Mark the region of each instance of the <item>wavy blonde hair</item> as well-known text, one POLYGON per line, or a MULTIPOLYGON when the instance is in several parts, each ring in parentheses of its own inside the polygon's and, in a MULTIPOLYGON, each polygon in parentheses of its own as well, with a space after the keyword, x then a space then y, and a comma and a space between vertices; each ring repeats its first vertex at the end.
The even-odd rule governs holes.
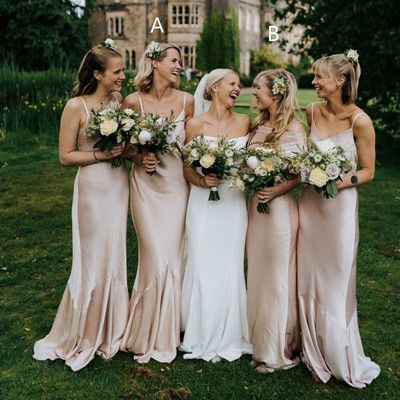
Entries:
MULTIPOLYGON (((287 91, 283 94, 279 93, 275 96, 277 100, 277 108, 276 127, 272 129, 271 133, 266 137, 265 142, 273 145, 277 145, 283 133, 287 131, 290 124, 296 117, 295 112, 299 109, 297 99, 297 84, 293 74, 283 69, 275 69, 260 72, 254 80, 253 85, 257 85, 262 77, 265 77, 266 81, 266 87, 272 94, 273 82, 275 78, 284 77, 286 78, 286 85, 287 91)), ((253 124, 251 130, 250 141, 255 134, 258 128, 266 123, 270 118, 270 114, 268 110, 261 110, 253 124)))
POLYGON ((215 69, 210 72, 206 82, 205 85, 204 94, 203 96, 205 100, 212 101, 212 86, 217 83, 225 77, 228 73, 232 72, 236 74, 236 72, 230 69, 226 69, 220 68, 219 69, 215 69))
POLYGON ((320 72, 323 74, 330 74, 336 77, 344 76, 345 81, 342 87, 341 96, 343 104, 350 104, 355 102, 358 92, 358 85, 361 72, 361 68, 358 62, 354 64, 343 54, 335 54, 329 56, 323 57, 315 61, 312 67, 312 72, 320 72))
POLYGON ((181 57, 181 49, 177 45, 170 43, 157 43, 160 48, 160 56, 155 60, 148 57, 146 51, 143 54, 140 60, 138 67, 138 71, 134 81, 134 85, 137 91, 148 93, 151 89, 153 82, 153 72, 154 70, 153 65, 153 61, 162 61, 167 55, 167 50, 171 48, 176 49, 181 57))

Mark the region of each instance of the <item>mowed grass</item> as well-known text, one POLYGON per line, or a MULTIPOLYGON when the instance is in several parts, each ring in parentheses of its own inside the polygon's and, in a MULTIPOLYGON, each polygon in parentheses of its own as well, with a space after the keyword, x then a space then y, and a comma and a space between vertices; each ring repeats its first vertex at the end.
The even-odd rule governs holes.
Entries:
MULTIPOLYGON (((106 399, 300 399, 398 399, 400 390, 399 299, 400 285, 400 245, 399 241, 400 193, 398 170, 394 168, 378 168, 375 180, 370 184, 360 188, 360 215, 361 237, 358 264, 358 291, 360 327, 365 353, 381 366, 383 372, 372 385, 362 390, 351 389, 333 379, 325 385, 312 382, 308 370, 303 366, 265 376, 258 375, 249 365, 250 357, 246 356, 232 363, 224 361, 217 364, 183 360, 181 353, 170 366, 152 362, 144 366, 134 363, 132 355, 120 352, 111 360, 107 362, 98 357, 84 370, 74 374, 61 360, 40 362, 32 360, 32 350, 35 341, 43 337, 49 332, 71 269, 71 207, 73 184, 76 168, 63 169, 59 164, 56 147, 35 147, 2 151, 0 141, 0 165, 9 165, 0 169, 0 400, 106 399)), ((137 260, 136 238, 129 218, 128 231, 128 276, 129 288, 133 285, 137 260)))
MULTIPOLYGON (((312 102, 318 101, 318 98, 314 89, 299 89, 298 92, 298 100, 300 107, 304 107, 308 104, 312 102)), ((238 104, 247 104, 251 105, 255 102, 253 101, 254 97, 251 93, 247 93, 247 89, 245 93, 241 93, 238 98, 237 101, 238 104)))

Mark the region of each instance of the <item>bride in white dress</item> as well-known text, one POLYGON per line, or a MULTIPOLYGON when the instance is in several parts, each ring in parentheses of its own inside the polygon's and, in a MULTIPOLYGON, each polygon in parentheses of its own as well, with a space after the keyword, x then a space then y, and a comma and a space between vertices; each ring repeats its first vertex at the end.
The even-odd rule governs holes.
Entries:
MULTIPOLYGON (((190 359, 201 359, 215 362, 223 358, 229 361, 237 360, 242 354, 253 352, 249 341, 246 308, 246 293, 243 266, 247 220, 246 201, 243 193, 236 189, 230 190, 226 182, 220 181, 215 176, 203 176, 200 171, 186 166, 184 170, 185 178, 192 184, 188 203, 186 223, 188 252, 182 291, 182 327, 185 332, 181 350, 187 353, 183 358, 190 359), (209 188, 218 186, 220 201, 208 201, 209 188)), ((186 143, 203 134, 206 140, 216 141, 218 136, 226 136, 234 142, 237 148, 245 147, 251 122, 248 116, 237 114, 231 111, 240 92, 240 81, 236 73, 228 69, 216 69, 202 79, 195 93, 195 117, 188 121, 186 128, 186 143)))

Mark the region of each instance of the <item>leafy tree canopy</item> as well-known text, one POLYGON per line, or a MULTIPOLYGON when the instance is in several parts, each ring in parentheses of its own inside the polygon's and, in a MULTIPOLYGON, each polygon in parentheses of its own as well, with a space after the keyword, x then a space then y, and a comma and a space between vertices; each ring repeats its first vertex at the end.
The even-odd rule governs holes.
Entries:
POLYGON ((2 38, 0 46, 0 55, 2 59, 8 60, 25 69, 46 69, 52 66, 68 66, 77 67, 83 55, 90 46, 88 36, 88 19, 95 0, 86 0, 86 7, 79 7, 73 0, 1 0, 0 5, 0 34, 2 38))

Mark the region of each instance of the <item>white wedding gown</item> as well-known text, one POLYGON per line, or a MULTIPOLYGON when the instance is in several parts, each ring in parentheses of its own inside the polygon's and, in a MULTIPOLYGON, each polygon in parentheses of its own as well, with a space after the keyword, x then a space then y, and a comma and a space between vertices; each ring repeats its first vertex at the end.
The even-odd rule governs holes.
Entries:
MULTIPOLYGON (((182 327, 185 332, 183 342, 180 349, 185 352, 184 359, 202 359, 208 361, 220 357, 232 362, 246 352, 251 354, 252 350, 249 340, 246 307, 246 293, 243 267, 247 219, 246 203, 244 194, 235 188, 231 190, 226 182, 221 182, 218 188, 220 201, 208 201, 209 189, 191 185, 186 218, 187 246, 187 258, 182 293, 182 327)), ((232 139, 238 149, 246 146, 247 136, 232 139)), ((216 140, 217 138, 205 135, 206 140, 216 140)))

